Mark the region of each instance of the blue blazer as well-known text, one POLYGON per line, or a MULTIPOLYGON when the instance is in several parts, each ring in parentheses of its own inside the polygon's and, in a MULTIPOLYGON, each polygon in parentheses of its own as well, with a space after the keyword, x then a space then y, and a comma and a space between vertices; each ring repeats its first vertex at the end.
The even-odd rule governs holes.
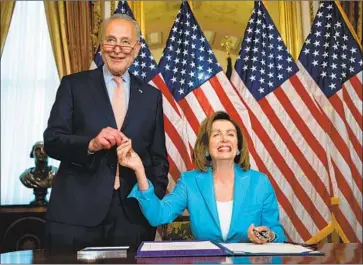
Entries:
MULTIPOLYGON (((154 189, 149 180, 149 190, 140 192, 136 184, 129 195, 137 199, 144 215, 152 226, 170 223, 187 208, 190 215, 190 226, 195 239, 200 240, 209 240, 217 242, 224 242, 222 237, 216 203, 213 180, 213 176, 211 168, 206 172, 202 172, 198 170, 190 171, 182 174, 177 183, 173 191, 160 200, 155 196, 154 189)), ((276 235, 274 242, 282 242, 286 240, 282 226, 279 221, 279 214, 278 205, 275 193, 268 177, 261 173, 253 170, 249 170, 245 171, 236 164, 234 168, 235 176, 233 210, 230 228, 226 242, 250 242, 247 236, 247 232, 248 228, 252 223, 256 226, 268 226, 276 235)))

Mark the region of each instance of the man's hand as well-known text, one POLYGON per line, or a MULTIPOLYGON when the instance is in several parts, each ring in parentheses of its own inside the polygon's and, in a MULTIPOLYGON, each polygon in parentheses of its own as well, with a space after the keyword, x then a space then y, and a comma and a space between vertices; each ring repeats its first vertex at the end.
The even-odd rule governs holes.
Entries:
POLYGON ((88 146, 88 150, 92 152, 96 152, 105 149, 111 149, 114 145, 120 146, 124 139, 126 139, 125 135, 118 130, 111 127, 107 127, 107 128, 102 129, 100 133, 94 138, 91 140, 88 146))

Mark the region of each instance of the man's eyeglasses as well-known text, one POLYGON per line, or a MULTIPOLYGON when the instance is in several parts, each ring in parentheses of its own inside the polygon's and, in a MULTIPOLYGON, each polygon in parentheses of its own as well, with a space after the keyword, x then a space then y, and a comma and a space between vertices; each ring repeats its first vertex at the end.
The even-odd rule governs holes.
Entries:
POLYGON ((115 47, 119 47, 122 53, 123 52, 125 54, 130 54, 139 42, 136 42, 133 46, 125 44, 121 45, 120 45, 113 43, 103 43, 103 49, 108 52, 113 51, 117 48, 115 47))

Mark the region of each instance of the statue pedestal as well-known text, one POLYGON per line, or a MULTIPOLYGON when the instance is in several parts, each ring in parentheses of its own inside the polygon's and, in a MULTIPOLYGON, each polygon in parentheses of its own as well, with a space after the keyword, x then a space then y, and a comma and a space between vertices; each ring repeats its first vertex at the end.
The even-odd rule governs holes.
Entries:
POLYGON ((31 203, 30 201, 30 205, 35 206, 43 206, 48 204, 46 197, 47 193, 48 195, 47 188, 33 188, 34 192, 35 198, 31 203))

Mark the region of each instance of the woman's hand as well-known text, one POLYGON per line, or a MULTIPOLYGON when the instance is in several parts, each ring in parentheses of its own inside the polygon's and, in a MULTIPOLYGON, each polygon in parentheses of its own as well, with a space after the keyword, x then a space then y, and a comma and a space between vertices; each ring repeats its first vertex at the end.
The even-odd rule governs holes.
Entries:
POLYGON ((126 135, 122 142, 117 148, 117 154, 119 163, 123 166, 131 169, 134 170, 136 177, 138 182, 139 190, 143 191, 149 189, 149 187, 145 173, 145 170, 141 159, 137 153, 132 149, 132 144, 131 139, 126 138, 126 135))
POLYGON ((275 237, 275 235, 269 228, 265 226, 261 226, 255 227, 252 223, 248 229, 247 235, 251 242, 258 244, 263 244, 271 242, 275 237))
POLYGON ((117 152, 118 160, 121 165, 125 167, 127 167, 135 171, 136 172, 142 172, 144 171, 144 167, 142 162, 139 156, 132 148, 132 144, 131 139, 125 138, 122 142, 117 148, 117 152))

